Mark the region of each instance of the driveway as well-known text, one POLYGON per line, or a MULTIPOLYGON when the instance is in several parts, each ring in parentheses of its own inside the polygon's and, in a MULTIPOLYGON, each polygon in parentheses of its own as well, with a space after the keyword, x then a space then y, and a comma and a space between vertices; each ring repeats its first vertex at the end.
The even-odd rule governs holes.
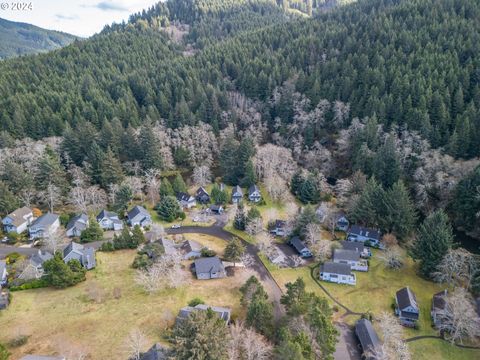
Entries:
POLYGON ((336 350, 334 354, 334 360, 361 360, 361 354, 360 350, 358 346, 359 345, 353 330, 346 324, 342 323, 337 323, 335 325, 340 334, 338 338, 338 342, 336 346, 336 350))

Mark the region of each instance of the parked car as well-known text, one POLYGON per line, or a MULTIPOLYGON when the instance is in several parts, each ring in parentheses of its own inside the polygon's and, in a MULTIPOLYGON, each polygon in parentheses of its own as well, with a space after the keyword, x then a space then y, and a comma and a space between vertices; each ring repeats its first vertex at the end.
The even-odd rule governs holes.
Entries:
POLYGON ((193 220, 193 222, 198 222, 201 220, 197 217, 194 217, 193 220))
POLYGON ((179 224, 175 224, 170 227, 173 229, 177 229, 181 227, 181 225, 179 224))

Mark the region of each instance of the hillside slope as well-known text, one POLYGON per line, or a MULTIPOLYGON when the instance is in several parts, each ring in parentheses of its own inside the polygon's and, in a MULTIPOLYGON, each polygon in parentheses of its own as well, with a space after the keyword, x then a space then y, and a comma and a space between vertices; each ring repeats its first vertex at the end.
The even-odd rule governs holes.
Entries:
POLYGON ((0 18, 0 59, 10 58, 22 55, 33 54, 53 50, 68 45, 74 41, 76 37, 72 35, 56 31, 48 30, 29 24, 11 21, 0 18))
MULTIPOLYGON (((34 138, 61 133, 66 122, 73 124, 86 120, 100 127, 107 120, 117 117, 125 124, 137 125, 145 118, 164 119, 171 128, 205 121, 217 129, 227 126, 221 120, 222 111, 229 109, 224 90, 238 90, 248 97, 265 102, 270 98, 274 89, 288 80, 295 79, 295 89, 308 97, 313 108, 322 99, 349 103, 352 117, 377 116, 379 122, 389 127, 400 125, 418 131, 436 147, 445 146, 452 155, 467 158, 480 155, 480 57, 480 30, 476 21, 480 16, 480 3, 474 0, 366 0, 319 15, 313 19, 287 18, 276 4, 266 1, 202 0, 198 8, 187 5, 197 4, 197 0, 170 0, 153 9, 133 16, 128 24, 107 28, 101 35, 66 48, 59 52, 1 64, 0 85, 1 100, 0 127, 18 137, 26 135, 34 138), (184 45, 173 42, 158 28, 178 20, 191 24, 190 33, 184 38, 200 50, 194 57, 183 57, 184 45)), ((277 117, 285 127, 292 122, 292 113, 266 108, 264 118, 271 126, 277 117)), ((317 129, 307 128, 312 138, 322 137, 317 129)))

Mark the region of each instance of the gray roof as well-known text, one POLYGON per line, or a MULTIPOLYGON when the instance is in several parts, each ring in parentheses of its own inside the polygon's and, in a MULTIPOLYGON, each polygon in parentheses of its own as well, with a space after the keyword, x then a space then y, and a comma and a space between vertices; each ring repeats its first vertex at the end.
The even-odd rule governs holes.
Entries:
POLYGON ((200 273, 209 273, 223 271, 224 267, 221 260, 216 256, 212 257, 211 257, 196 259, 195 262, 195 271, 197 274, 200 273))
POLYGON ((170 254, 174 254, 178 251, 177 250, 173 241, 166 238, 162 238, 160 241, 164 249, 165 253, 165 254, 169 255, 170 254))
POLYGON ((345 260, 343 261, 359 261, 360 257, 360 253, 354 250, 336 249, 334 250, 333 259, 339 261, 345 260))
POLYGON ((400 310, 402 310, 410 306, 417 310, 418 312, 418 307, 415 295, 409 288, 408 286, 397 291, 396 294, 397 303, 400 310))
POLYGON ((346 264, 330 262, 325 262, 321 267, 320 272, 324 272, 342 275, 352 275, 351 269, 350 265, 346 264))
POLYGON ((361 253, 363 252, 365 247, 363 243, 361 242, 345 241, 343 241, 341 242, 343 249, 348 250, 353 250, 358 252, 361 253))
POLYGON ((359 235, 365 237, 376 240, 380 241, 380 232, 377 230, 369 228, 362 227, 357 225, 352 225, 349 230, 349 234, 359 235))
POLYGON ((26 222, 25 217, 26 216, 30 214, 32 214, 32 210, 30 208, 26 207, 22 207, 22 208, 17 209, 6 216, 7 217, 11 219, 12 219, 12 224, 17 227, 21 225, 26 222))
POLYGON ((81 254, 82 258, 81 264, 88 269, 96 267, 95 249, 92 247, 84 247, 83 245, 76 243, 72 241, 67 245, 63 251, 63 258, 64 258, 73 251, 77 252, 77 253, 81 254))
POLYGON ((444 310, 446 305, 445 297, 447 296, 447 290, 443 290, 443 291, 433 295, 432 304, 432 309, 435 311, 444 310))
POLYGON ((376 351, 380 350, 381 342, 370 321, 366 319, 361 319, 356 322, 355 328, 355 332, 361 344, 364 354, 366 360, 375 360, 378 358, 375 354, 376 351))
POLYGON ((160 344, 156 343, 145 353, 141 353, 139 360, 165 360, 169 358, 169 350, 164 347, 160 344))
POLYGON ((241 187, 237 185, 233 187, 232 192, 232 197, 234 196, 243 197, 243 191, 241 187))
POLYGON ((194 307, 188 306, 181 309, 178 316, 177 315, 177 320, 183 320, 187 318, 194 311, 199 311, 197 310, 206 311, 209 309, 216 313, 221 319, 227 322, 230 320, 231 310, 232 309, 221 307, 219 307, 202 304, 199 304, 194 307))
POLYGON ((260 191, 257 185, 253 185, 249 187, 248 191, 249 195, 253 194, 255 192, 259 192, 260 194, 260 191))
POLYGON ((176 196, 177 200, 180 201, 184 201, 189 202, 187 201, 192 201, 195 199, 190 194, 183 192, 178 192, 176 196))
POLYGON ((290 244, 299 252, 301 252, 306 249, 306 250, 310 251, 300 239, 300 238, 296 236, 290 239, 290 244))
POLYGON ((69 230, 75 227, 79 230, 85 230, 87 227, 88 220, 88 216, 85 214, 79 214, 81 215, 74 216, 68 223, 65 230, 69 230))
POLYGON ((133 219, 137 216, 141 214, 145 216, 150 216, 150 213, 143 207, 138 205, 134 207, 127 213, 127 214, 128 219, 133 219))
POLYGON ((54 222, 58 220, 59 216, 56 214, 51 213, 47 213, 38 218, 32 223, 31 227, 46 227, 51 226, 54 222))
POLYGON ((223 206, 219 205, 211 205, 210 208, 211 211, 217 212, 221 210, 223 211, 223 206))
POLYGON ((207 191, 203 187, 199 187, 196 192, 196 196, 199 197, 205 196, 209 197, 209 195, 207 191))
POLYGON ((47 251, 43 252, 40 250, 35 254, 31 256, 30 261, 34 266, 39 266, 43 265, 44 262, 53 258, 53 255, 47 251))
POLYGON ((99 221, 105 218, 108 218, 112 220, 114 219, 118 219, 118 215, 117 213, 105 210, 103 210, 97 215, 96 220, 99 221))

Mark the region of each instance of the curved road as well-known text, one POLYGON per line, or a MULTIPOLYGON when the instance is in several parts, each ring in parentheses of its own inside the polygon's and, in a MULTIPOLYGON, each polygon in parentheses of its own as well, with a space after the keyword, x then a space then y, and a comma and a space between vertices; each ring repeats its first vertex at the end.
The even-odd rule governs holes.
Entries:
MULTIPOLYGON (((258 249, 253 245, 247 242, 243 238, 239 237, 246 246, 246 252, 252 256, 254 263, 251 267, 257 274, 259 278, 263 281, 274 304, 274 311, 275 319, 278 320, 284 315, 284 311, 280 303, 280 299, 283 293, 281 288, 272 276, 258 256, 258 249)), ((201 226, 186 226, 175 229, 169 228, 165 230, 167 234, 174 234, 195 233, 209 235, 220 238, 228 242, 235 236, 222 228, 227 224, 222 217, 218 217, 216 222, 212 225, 207 227, 201 226)), ((40 248, 19 247, 4 245, 0 245, 0 259, 4 258, 9 254, 13 252, 17 252, 23 255, 29 256, 37 252, 40 248)), ((102 243, 109 240, 88 243, 87 246, 98 249, 102 243)))

